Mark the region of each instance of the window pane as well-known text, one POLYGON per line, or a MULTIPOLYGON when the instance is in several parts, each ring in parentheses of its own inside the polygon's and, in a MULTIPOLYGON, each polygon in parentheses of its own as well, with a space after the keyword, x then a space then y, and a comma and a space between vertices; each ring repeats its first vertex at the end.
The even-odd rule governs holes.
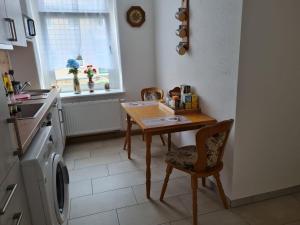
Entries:
POLYGON ((39 0, 39 10, 42 12, 104 12, 108 11, 108 9, 107 0, 55 0, 39 0))
POLYGON ((50 69, 54 70, 60 68, 64 68, 66 65, 66 61, 70 58, 76 58, 80 53, 86 63, 105 69, 111 69, 112 67, 109 43, 109 37, 106 23, 104 17, 100 15, 86 16, 58 14, 52 15, 52 14, 45 17, 45 33, 47 33, 46 39, 49 65, 50 69))

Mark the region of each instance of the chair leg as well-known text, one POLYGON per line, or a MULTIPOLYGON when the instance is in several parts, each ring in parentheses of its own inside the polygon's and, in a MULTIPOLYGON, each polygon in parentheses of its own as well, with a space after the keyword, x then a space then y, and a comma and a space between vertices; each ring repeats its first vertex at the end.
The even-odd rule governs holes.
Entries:
POLYGON ((161 140, 164 147, 166 145, 165 142, 165 141, 162 135, 160 135, 161 140))
POLYGON ((127 134, 126 132, 124 143, 123 150, 127 150, 127 134))
POLYGON ((216 180, 219 193, 225 209, 228 209, 229 208, 228 204, 224 191, 223 187, 221 182, 219 173, 217 174, 214 175, 214 176, 216 180))
POLYGON ((198 218, 197 207, 198 209, 197 204, 197 196, 198 184, 198 180, 197 176, 192 176, 191 179, 192 194, 192 198, 193 214, 193 225, 198 225, 198 218))
POLYGON ((205 187, 206 187, 206 178, 204 177, 202 177, 202 186, 205 187))
POLYGON ((164 180, 164 182, 161 193, 160 197, 160 201, 164 201, 163 200, 167 187, 170 175, 171 175, 173 168, 174 167, 170 165, 170 164, 168 164, 166 170, 166 176, 164 180))

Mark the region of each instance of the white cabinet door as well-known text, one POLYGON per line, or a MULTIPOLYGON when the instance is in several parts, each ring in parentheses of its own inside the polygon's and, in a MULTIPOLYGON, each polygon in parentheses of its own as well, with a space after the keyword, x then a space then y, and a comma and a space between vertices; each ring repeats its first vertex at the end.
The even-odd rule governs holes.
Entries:
POLYGON ((7 17, 9 21, 11 28, 12 31, 14 35, 12 42, 13 45, 17 46, 21 46, 26 47, 27 45, 24 26, 22 13, 20 4, 19 0, 5 0, 6 11, 7 17))
POLYGON ((0 225, 13 225, 17 224, 22 225, 31 225, 31 218, 29 210, 25 188, 21 174, 20 165, 17 161, 6 178, 3 183, 2 182, 0 188, 1 210, 4 211, 0 218, 0 225), (3 210, 3 205, 7 202, 7 207, 3 210), (11 197, 9 200, 9 195, 11 197))
POLYGON ((6 177, 8 172, 12 167, 13 163, 17 160, 17 157, 13 155, 13 152, 17 150, 16 140, 14 138, 13 133, 14 135, 13 125, 7 123, 7 119, 10 117, 6 98, 3 83, 1 78, 0 80, 0 182, 6 177))
POLYGON ((12 49, 12 45, 10 41, 8 40, 11 34, 10 35, 9 26, 9 22, 4 19, 7 17, 6 12, 5 6, 5 2, 4 0, 0 0, 0 49, 12 49))

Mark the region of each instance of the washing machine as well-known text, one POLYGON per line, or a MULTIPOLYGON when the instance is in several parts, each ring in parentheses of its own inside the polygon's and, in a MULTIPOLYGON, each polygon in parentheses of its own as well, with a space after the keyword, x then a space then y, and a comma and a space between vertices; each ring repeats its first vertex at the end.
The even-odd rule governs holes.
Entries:
POLYGON ((24 157, 21 161, 22 171, 32 218, 33 225, 66 225, 69 211, 69 176, 67 168, 63 160, 62 156, 58 154, 55 150, 54 130, 52 126, 45 127, 42 127, 34 139, 24 157))

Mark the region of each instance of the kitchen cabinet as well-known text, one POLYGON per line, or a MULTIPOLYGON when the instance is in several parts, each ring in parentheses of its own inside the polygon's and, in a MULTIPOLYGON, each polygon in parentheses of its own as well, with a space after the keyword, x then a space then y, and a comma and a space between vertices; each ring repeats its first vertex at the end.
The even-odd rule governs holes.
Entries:
POLYGON ((12 44, 16 46, 21 46, 26 47, 27 45, 24 26, 23 21, 23 17, 21 9, 20 1, 18 0, 5 0, 5 4, 6 8, 7 18, 11 20, 10 24, 11 22, 15 35, 14 40, 12 40, 12 44))
POLYGON ((0 225, 9 225, 13 224, 26 225, 31 225, 31 218, 27 201, 26 193, 25 188, 21 174, 20 165, 19 161, 17 161, 9 173, 8 176, 0 186, 0 199, 1 203, 0 207, 0 225), (19 223, 16 222, 19 221, 19 223))
POLYGON ((5 93, 3 83, 1 78, 0 80, 0 137, 1 141, 0 152, 0 225, 6 225, 17 224, 17 221, 20 220, 20 225, 31 225, 31 220, 27 202, 26 194, 23 181, 21 174, 20 167, 20 163, 17 156, 13 154, 17 150, 17 146, 14 128, 12 124, 7 123, 7 119, 10 117, 5 93))
POLYGON ((0 154, 0 183, 1 183, 3 179, 7 176, 8 172, 12 167, 12 165, 18 160, 17 156, 14 156, 14 151, 18 150, 17 149, 17 143, 16 141, 14 128, 12 124, 7 123, 7 119, 10 117, 8 108, 7 101, 3 84, 2 80, 1 78, 0 87, 0 137, 1 141, 0 154))
POLYGON ((9 33, 7 21, 5 21, 6 16, 7 18, 6 11, 5 2, 4 0, 0 0, 0 49, 13 49, 12 44, 8 39, 9 33))
POLYGON ((19 0, 0 0, 0 49, 12 49, 12 45, 26 47, 27 45, 24 26, 23 21, 23 17, 19 0))

